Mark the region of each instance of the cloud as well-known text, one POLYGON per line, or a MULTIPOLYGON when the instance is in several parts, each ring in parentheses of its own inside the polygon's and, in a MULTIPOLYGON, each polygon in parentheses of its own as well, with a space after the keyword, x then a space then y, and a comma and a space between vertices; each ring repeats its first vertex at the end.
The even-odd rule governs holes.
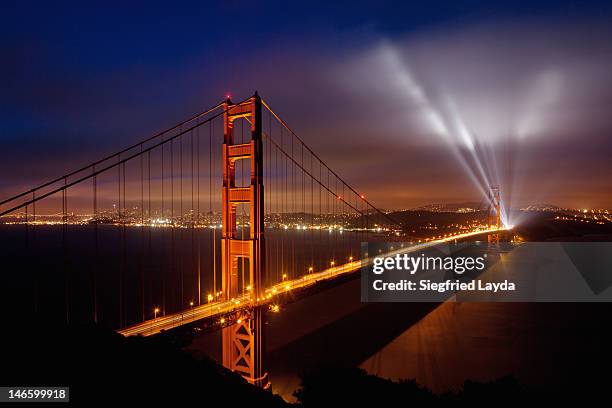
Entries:
POLYGON ((238 100, 257 90, 330 166, 384 208, 400 208, 456 199, 478 201, 489 183, 499 183, 513 206, 524 205, 536 199, 569 206, 585 206, 584 195, 596 197, 590 205, 612 207, 612 196, 600 193, 609 189, 612 124, 608 118, 612 100, 612 54, 610 25, 600 21, 536 20, 492 25, 465 26, 417 32, 409 35, 378 35, 375 31, 311 34, 296 33, 294 37, 256 47, 232 47, 243 52, 223 53, 213 46, 172 61, 155 64, 124 63, 101 71, 80 64, 76 55, 57 56, 41 42, 28 47, 29 56, 19 47, 10 47, 12 63, 2 67, 6 91, 0 103, 4 109, 2 140, 9 155, 0 166, 0 184, 7 193, 15 186, 32 184, 132 143, 218 101, 228 91, 238 100), (564 179, 583 191, 564 193, 564 179), (590 182, 581 187, 578 181, 588 176, 590 182), (597 148, 585 151, 585 143, 597 148))
MULTIPOLYGON (((335 81, 349 99, 359 101, 353 104, 374 107, 363 112, 359 123, 367 129, 377 125, 388 141, 408 150, 427 144, 450 150, 454 158, 484 195, 490 184, 501 185, 509 200, 523 204, 538 196, 533 192, 553 192, 559 180, 583 172, 585 167, 597 168, 601 155, 575 157, 575 146, 589 140, 599 144, 600 149, 612 153, 610 138, 602 138, 602 134, 609 135, 612 130, 606 110, 612 103, 612 48, 607 40, 612 34, 611 26, 598 22, 557 21, 536 21, 519 24, 460 28, 406 38, 385 38, 364 48, 355 55, 338 63, 335 81), (555 151, 556 155, 539 154, 543 145, 555 151), (386 112, 381 122, 380 112, 386 112)), ((598 193, 598 204, 610 205, 611 197, 603 201, 598 193)), ((555 200, 554 196, 541 198, 555 200)))

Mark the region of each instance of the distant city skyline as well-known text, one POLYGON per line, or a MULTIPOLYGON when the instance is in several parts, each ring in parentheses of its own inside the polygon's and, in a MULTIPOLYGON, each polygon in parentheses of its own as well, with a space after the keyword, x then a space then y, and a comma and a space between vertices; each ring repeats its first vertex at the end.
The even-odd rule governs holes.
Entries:
POLYGON ((0 113, 2 153, 0 164, 0 198, 8 197, 140 140, 229 96, 238 101, 258 90, 300 136, 343 177, 382 209, 397 210, 432 204, 482 200, 487 183, 499 185, 507 207, 518 208, 546 202, 566 208, 612 208, 611 182, 612 130, 608 112, 612 102, 612 18, 612 5, 608 2, 533 1, 528 4, 493 2, 475 7, 467 3, 381 4, 354 3, 354 11, 336 4, 305 11, 299 5, 280 3, 273 8, 244 4, 185 4, 169 15, 166 7, 125 5, 120 9, 82 4, 41 5, 33 15, 25 4, 7 6, 0 30, 5 63, 0 68, 0 113))

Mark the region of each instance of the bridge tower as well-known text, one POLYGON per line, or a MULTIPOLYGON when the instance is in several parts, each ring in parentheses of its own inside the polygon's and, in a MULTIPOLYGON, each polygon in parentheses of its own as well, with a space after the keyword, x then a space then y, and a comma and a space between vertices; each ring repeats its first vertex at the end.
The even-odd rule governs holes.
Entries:
POLYGON ((499 229, 501 224, 500 212, 501 214, 501 209, 500 190, 498 186, 491 186, 489 191, 488 222, 488 226, 494 226, 499 229))
MULTIPOLYGON (((248 280, 249 292, 253 299, 263 298, 264 294, 263 278, 264 274, 264 213, 263 156, 261 105, 261 98, 256 94, 243 103, 233 104, 228 97, 224 105, 224 140, 222 152, 223 172, 222 205, 222 290, 225 300, 239 297, 247 289, 240 286, 243 280, 239 276, 239 262, 243 260, 248 264, 248 280), (239 239, 237 232, 236 206, 240 204, 248 205, 250 214, 249 239, 239 239), (247 120, 251 125, 251 140, 246 143, 234 143, 234 122, 238 119, 247 120), (240 160, 250 160, 250 185, 236 185, 236 163, 240 160)), ((223 365, 229 369, 239 373, 251 383, 264 388, 269 388, 268 376, 263 367, 264 342, 263 329, 264 310, 256 305, 250 317, 241 319, 231 326, 224 328, 222 332, 223 365)))
MULTIPOLYGON (((499 229, 501 225, 501 206, 500 191, 499 186, 491 186, 489 192, 489 203, 487 217, 487 223, 489 227, 493 226, 499 229)), ((494 234, 488 234, 488 241, 491 242, 499 243, 499 232, 494 234)))

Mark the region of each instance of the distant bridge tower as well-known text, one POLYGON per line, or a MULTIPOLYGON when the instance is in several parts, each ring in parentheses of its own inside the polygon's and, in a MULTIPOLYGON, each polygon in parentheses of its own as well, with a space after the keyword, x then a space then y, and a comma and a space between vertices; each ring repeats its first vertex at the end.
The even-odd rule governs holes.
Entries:
MULTIPOLYGON (((487 216, 487 223, 489 228, 494 227, 499 229, 501 225, 501 206, 500 191, 499 186, 491 186, 489 192, 489 202, 487 216)), ((488 241, 490 242, 499 243, 500 238, 498 233, 488 234, 488 241)))
POLYGON ((488 225, 493 226, 499 229, 501 224, 501 208, 500 191, 499 186, 491 186, 489 193, 488 219, 488 225))
MULTIPOLYGON (((222 221, 223 225, 222 238, 222 291, 225 299, 237 298, 247 289, 240 286, 242 280, 239 276, 239 260, 248 263, 248 286, 254 299, 263 298, 264 294, 263 280, 264 272, 264 208, 261 100, 257 93, 243 103, 234 104, 228 99, 224 105, 224 131, 223 158, 222 221), (250 214, 249 239, 239 240, 237 230, 236 207, 240 204, 249 204, 250 214), (248 143, 234 144, 234 121, 241 118, 247 120, 251 123, 251 139, 248 143), (250 184, 245 186, 236 185, 236 163, 240 160, 250 160, 250 184)), ((268 376, 263 367, 264 342, 263 329, 264 310, 256 306, 250 317, 223 329, 222 333, 223 365, 229 369, 239 373, 251 383, 264 388, 269 388, 268 376)))

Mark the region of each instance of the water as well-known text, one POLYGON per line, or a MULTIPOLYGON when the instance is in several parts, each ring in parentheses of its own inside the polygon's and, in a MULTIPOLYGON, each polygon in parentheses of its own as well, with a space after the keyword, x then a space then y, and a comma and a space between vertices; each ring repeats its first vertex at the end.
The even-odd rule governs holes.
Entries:
MULTIPOLYGON (((207 296, 221 290, 221 229, 199 228, 156 228, 104 225, 67 225, 65 231, 61 225, 28 226, 24 225, 0 225, 0 259, 2 267, 2 296, 13 315, 20 318, 40 318, 46 321, 97 322, 112 328, 124 327, 154 317, 154 309, 159 308, 161 315, 180 311, 207 301, 207 296)), ((347 262, 350 256, 358 257, 364 234, 334 230, 290 230, 267 229, 265 233, 266 245, 266 285, 298 277, 306 273, 327 268, 332 260, 337 264, 347 262)), ((248 290, 248 263, 239 262, 240 291, 248 290)), ((244 237, 248 237, 248 230, 244 230, 244 237)), ((243 236, 239 228, 238 237, 243 236)))
MULTIPOLYGON (((526 383, 542 383, 559 374, 559 355, 572 355, 559 338, 574 327, 579 316, 592 316, 592 309, 585 312, 576 308, 595 308, 599 305, 563 305, 483 303, 361 303, 359 278, 354 279, 282 307, 281 313, 269 313, 266 328, 266 361, 274 390, 288 400, 299 386, 301 373, 319 364, 337 363, 361 367, 373 374, 392 379, 412 378, 438 392, 459 388, 466 379, 488 381, 510 373, 526 383)), ((163 307, 167 313, 184 309, 192 299, 197 299, 197 271, 200 266, 200 283, 202 296, 214 291, 212 269, 218 271, 215 280, 220 289, 220 265, 212 266, 212 229, 127 228, 99 225, 97 235, 93 226, 69 226, 63 235, 61 226, 38 226, 34 229, 20 225, 0 225, 2 279, 2 298, 9 317, 35 315, 48 321, 90 321, 95 317, 103 324, 114 327, 152 317, 153 307, 163 307)), ((267 262, 270 280, 281 279, 284 272, 294 277, 311 265, 322 269, 330 259, 339 260, 356 251, 363 236, 345 231, 342 235, 325 231, 267 231, 267 262)), ((191 346, 220 360, 220 336, 219 332, 195 339, 191 346)), ((216 229, 215 251, 220 259, 220 240, 216 229)))
MULTIPOLYGON (((395 380, 412 379, 438 393, 460 389, 466 380, 488 382, 511 374, 521 383, 536 386, 560 384, 580 371, 574 369, 583 359, 582 355, 601 334, 601 326, 610 312, 610 304, 541 303, 494 303, 484 302, 464 303, 449 301, 442 303, 360 303, 360 279, 356 275, 354 279, 282 307, 280 314, 269 314, 266 335, 266 362, 274 391, 290 402, 294 400, 293 393, 300 385, 300 375, 321 364, 338 364, 364 368, 368 373, 395 380)), ((220 358, 220 340, 217 334, 195 340, 191 347, 220 358)), ((515 256, 514 251, 503 256, 515 256)))

